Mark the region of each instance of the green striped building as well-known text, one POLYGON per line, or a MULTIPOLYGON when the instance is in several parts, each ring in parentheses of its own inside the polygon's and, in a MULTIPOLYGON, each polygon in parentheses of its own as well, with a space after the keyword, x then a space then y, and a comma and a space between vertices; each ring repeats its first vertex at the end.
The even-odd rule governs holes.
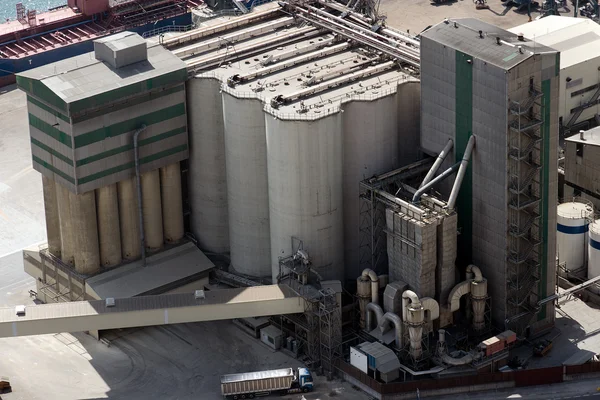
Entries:
MULTIPOLYGON (((96 58, 97 51, 24 72, 17 77, 17 85, 27 93, 33 164, 36 170, 60 183, 74 193, 82 193, 120 181, 133 175, 134 166, 132 134, 144 124, 148 127, 140 136, 140 159, 142 171, 148 171, 188 158, 188 149, 185 95, 186 66, 181 60, 159 45, 148 47, 139 36, 125 32, 119 42, 134 42, 136 36, 142 41, 146 55, 142 51, 126 65, 115 68, 107 61, 96 58)), ((136 53, 126 44, 116 52, 116 59, 120 53, 136 53)))

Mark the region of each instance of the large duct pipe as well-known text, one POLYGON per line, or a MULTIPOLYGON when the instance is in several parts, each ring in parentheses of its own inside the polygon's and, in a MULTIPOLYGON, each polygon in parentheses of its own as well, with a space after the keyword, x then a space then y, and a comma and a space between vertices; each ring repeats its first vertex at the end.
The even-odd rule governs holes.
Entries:
POLYGON ((375 316, 377 325, 379 325, 381 321, 384 314, 382 308, 377 304, 373 303, 369 303, 366 308, 366 330, 370 332, 373 328, 373 313, 375 316))
POLYGON ((402 321, 398 315, 394 313, 386 312, 379 321, 378 325, 383 334, 385 329, 385 325, 388 321, 394 325, 395 333, 395 343, 398 350, 401 350, 403 347, 403 326, 402 321))
POLYGON ((357 295, 359 303, 360 317, 360 327, 364 329, 366 327, 365 322, 367 310, 366 312, 367 305, 371 302, 371 282, 368 280, 363 280, 362 276, 357 277, 357 295))
POLYGON ((448 209, 453 210, 459 193, 463 178, 464 178, 470 157, 475 144, 475 137, 473 134, 469 139, 461 162, 460 167, 458 172, 453 186, 450 195, 448 202, 448 209))
POLYGON ((434 299, 429 297, 425 297, 425 298, 420 299, 421 304, 424 310, 429 312, 429 318, 428 322, 435 320, 439 318, 440 312, 439 303, 434 299))
POLYGON ((146 252, 145 247, 144 224, 143 214, 142 207, 143 209, 142 194, 140 172, 139 160, 138 139, 140 133, 146 129, 146 125, 142 124, 142 126, 134 133, 133 138, 134 154, 135 168, 136 186, 137 190, 138 210, 139 225, 141 254, 142 258, 142 264, 145 268, 146 264, 146 252))
POLYGON ((449 295, 448 302, 450 306, 450 311, 453 312, 458 311, 460 307, 460 298, 471 291, 471 280, 467 280, 460 283, 453 287, 449 295))
POLYGON ((408 305, 412 305, 417 308, 421 307, 421 304, 419 300, 418 295, 414 292, 410 290, 405 290, 402 295, 402 320, 407 322, 407 315, 408 305))
MULTIPOLYGON (((424 309, 422 304, 415 292, 408 290, 402 294, 403 304, 403 320, 408 326, 410 342, 410 354, 415 359, 419 359, 422 354, 422 339, 424 320, 424 309)), ((439 316, 439 309, 438 311, 438 318, 439 316)))
POLYGON ((484 279, 483 278, 481 271, 478 267, 472 264, 469 264, 466 270, 467 275, 468 274, 473 274, 473 280, 476 282, 480 282, 484 279))
POLYGON ((377 275, 373 270, 367 268, 362 271, 361 277, 364 280, 370 279, 371 283, 371 301, 376 304, 379 304, 379 279, 377 275))
POLYGON ((460 167, 461 163, 457 163, 452 166, 443 172, 438 176, 417 190, 413 196, 412 203, 418 203, 422 195, 432 187, 443 180, 449 176, 460 167))
POLYGON ((423 181, 419 187, 419 189, 431 181, 435 175, 435 174, 445 159, 447 155, 453 146, 453 141, 451 138, 443 149, 439 154, 436 160, 428 172, 426 176, 423 181))

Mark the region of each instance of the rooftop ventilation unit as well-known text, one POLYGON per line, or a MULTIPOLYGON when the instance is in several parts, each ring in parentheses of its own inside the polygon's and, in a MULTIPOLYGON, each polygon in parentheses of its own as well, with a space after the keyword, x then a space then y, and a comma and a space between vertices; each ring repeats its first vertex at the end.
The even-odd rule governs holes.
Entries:
POLYGON ((115 299, 113 298, 106 298, 105 303, 106 307, 114 307, 115 305, 115 299))
POLYGON ((100 39, 94 41, 94 46, 95 58, 104 62, 116 69, 139 62, 147 60, 147 43, 141 36, 135 33, 127 31, 100 39))
POLYGON ((195 290, 195 291, 194 295, 196 300, 201 299, 205 299, 205 291, 203 290, 195 290))

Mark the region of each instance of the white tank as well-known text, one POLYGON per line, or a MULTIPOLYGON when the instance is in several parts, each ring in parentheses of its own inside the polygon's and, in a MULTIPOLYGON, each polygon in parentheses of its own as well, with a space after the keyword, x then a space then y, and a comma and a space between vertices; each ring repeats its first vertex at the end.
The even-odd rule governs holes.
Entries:
POLYGON ((593 213, 593 208, 588 204, 577 202, 567 202, 559 205, 557 211, 557 251, 559 259, 559 263, 564 263, 567 269, 573 271, 585 266, 585 249, 588 227, 588 222, 593 213))
POLYGON ((191 207, 191 230, 198 240, 201 249, 219 253, 229 252, 229 232, 224 135, 222 97, 220 91, 220 82, 214 79, 206 79, 192 78, 187 83, 187 99, 189 142, 190 147, 189 170, 189 195, 191 207))
POLYGON ((272 274, 274 280, 279 272, 278 261, 279 257, 292 255, 292 236, 303 241, 303 249, 308 252, 313 268, 325 279, 343 279, 344 273, 343 224, 343 190, 342 161, 343 153, 341 112, 316 120, 282 120, 266 113, 267 150, 272 274))
POLYGON ((224 92, 223 97, 227 183, 227 198, 229 219, 230 257, 232 266, 236 272, 258 277, 271 276, 271 264, 267 159, 265 124, 265 116, 262 103, 258 100, 238 99, 224 92))
MULTIPOLYGON (((588 252, 588 261, 587 278, 590 279, 600 276, 600 219, 589 225, 588 252)), ((597 294, 600 294, 600 289, 597 285, 593 285, 588 289, 597 294)))

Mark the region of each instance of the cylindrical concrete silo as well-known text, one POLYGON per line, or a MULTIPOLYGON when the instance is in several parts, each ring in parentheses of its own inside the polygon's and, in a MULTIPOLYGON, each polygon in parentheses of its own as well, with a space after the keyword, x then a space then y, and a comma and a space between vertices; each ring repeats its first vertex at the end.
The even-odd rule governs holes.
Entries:
POLYGON ((344 271, 343 236, 342 153, 342 121, 341 112, 314 121, 304 120, 281 120, 269 114, 265 115, 266 124, 271 248, 272 275, 274 280, 279 273, 278 258, 292 254, 292 236, 303 242, 303 248, 308 254, 313 268, 325 279, 343 279, 344 271))
POLYGON ((344 220, 345 267, 346 279, 360 274, 359 255, 359 182, 375 175, 390 171, 399 167, 398 115, 396 93, 376 101, 352 102, 344 105, 343 122, 343 136, 344 162, 343 166, 344 220))
POLYGON ((60 226, 56 188, 56 184, 52 179, 42 175, 42 179, 46 225, 48 249, 50 253, 59 258, 61 254, 61 245, 60 226))
POLYGON ((68 189, 59 184, 55 183, 57 199, 59 219, 61 244, 61 258, 63 262, 69 265, 74 265, 75 240, 73 234, 73 224, 71 216, 69 193, 68 189))
POLYGON ((184 234, 181 178, 180 163, 176 162, 164 167, 160 168, 160 178, 162 201, 162 207, 163 225, 164 239, 166 243, 175 243, 182 239, 184 234))
POLYGON ((189 169, 189 192, 191 207, 191 226, 192 232, 197 238, 202 249, 218 253, 225 253, 229 251, 229 226, 228 217, 224 135, 222 97, 220 91, 220 82, 214 79, 203 79, 195 78, 187 82, 187 98, 189 141, 190 148, 189 169))
POLYGON ((146 248, 150 250, 157 250, 163 247, 163 235, 162 212, 159 169, 151 171, 141 174, 143 214, 144 231, 146 248))
MULTIPOLYGON (((589 225, 589 232, 588 255, 588 262, 587 279, 591 279, 600 276, 600 219, 589 225)), ((597 285, 592 285, 589 289, 595 293, 600 295, 600 290, 597 285)))
POLYGON ((579 202, 567 202, 559 205, 557 211, 557 250, 559 259, 559 263, 565 263, 567 270, 574 271, 584 267, 585 262, 586 242, 589 219, 593 213, 593 209, 590 205, 579 202))
POLYGON ((76 271, 83 274, 91 274, 98 271, 100 267, 100 262, 97 219, 96 215, 95 192, 94 190, 81 194, 69 193, 69 199, 73 231, 73 236, 75 240, 76 250, 74 256, 76 271))
POLYGON ((237 272, 253 276, 262 277, 271 275, 271 262, 268 188, 265 119, 262 103, 258 100, 238 99, 224 92, 223 99, 228 203, 230 249, 231 265, 237 272))
POLYGON ((141 257, 141 247, 138 205, 135 176, 118 182, 118 197, 119 217, 121 232, 121 237, 122 257, 126 260, 134 260, 141 257))
POLYGON ((121 261, 122 254, 118 204, 117 183, 96 189, 96 203, 98 227, 98 233, 101 265, 108 267, 118 265, 121 261))

